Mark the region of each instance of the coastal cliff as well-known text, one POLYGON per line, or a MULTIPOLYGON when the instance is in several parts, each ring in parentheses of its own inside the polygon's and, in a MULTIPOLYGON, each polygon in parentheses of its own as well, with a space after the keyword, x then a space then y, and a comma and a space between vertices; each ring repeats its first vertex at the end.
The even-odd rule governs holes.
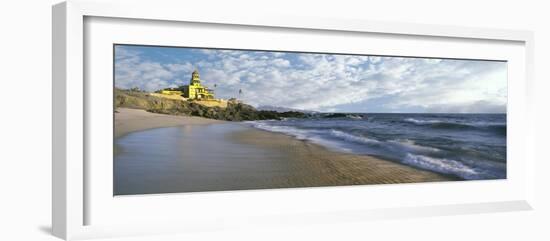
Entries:
POLYGON ((115 88, 114 99, 115 109, 120 107, 145 110, 149 112, 173 115, 194 116, 220 120, 235 121, 262 120, 289 118, 301 118, 306 117, 305 113, 294 111, 279 112, 266 110, 257 110, 252 106, 236 101, 228 101, 226 108, 216 107, 210 107, 202 105, 195 101, 191 101, 172 99, 150 95, 149 93, 137 90, 126 90, 115 88))

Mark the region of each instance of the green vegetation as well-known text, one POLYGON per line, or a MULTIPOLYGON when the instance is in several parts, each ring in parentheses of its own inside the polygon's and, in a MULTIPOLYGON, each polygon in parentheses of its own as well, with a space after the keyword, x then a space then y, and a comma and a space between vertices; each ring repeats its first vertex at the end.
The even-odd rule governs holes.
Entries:
POLYGON ((124 90, 115 88, 115 109, 119 107, 138 109, 142 109, 150 112, 175 115, 195 116, 221 120, 235 121, 258 120, 278 119, 287 118, 305 118, 306 114, 295 111, 282 112, 257 110, 251 106, 231 99, 228 103, 227 108, 215 107, 207 107, 193 101, 188 101, 163 98, 152 96, 145 92, 132 90, 124 90))

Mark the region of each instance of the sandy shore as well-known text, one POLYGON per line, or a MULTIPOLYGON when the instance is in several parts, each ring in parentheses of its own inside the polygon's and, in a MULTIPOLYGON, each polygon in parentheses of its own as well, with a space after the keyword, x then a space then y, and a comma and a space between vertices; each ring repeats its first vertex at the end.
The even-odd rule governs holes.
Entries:
POLYGON ((454 178, 442 175, 433 172, 421 170, 408 166, 390 161, 370 156, 337 152, 329 150, 324 147, 307 141, 299 140, 283 134, 269 132, 261 130, 252 129, 234 134, 236 140, 263 148, 273 149, 285 154, 286 158, 285 161, 289 167, 291 172, 300 172, 301 176, 292 176, 285 181, 288 186, 323 186, 369 184, 410 183, 457 180, 454 178))
POLYGON ((224 121, 202 118, 198 117, 178 116, 161 114, 151 113, 144 110, 123 108, 117 108, 117 113, 115 113, 114 126, 115 124, 115 139, 131 132, 156 128, 187 125, 200 125, 218 123, 223 123, 224 121))
POLYGON ((331 186, 348 185, 427 182, 457 180, 450 177, 374 157, 332 151, 322 146, 285 135, 256 129, 241 123, 222 121, 193 117, 174 116, 150 113, 141 110, 121 109, 115 115, 115 132, 117 147, 121 149, 115 155, 115 195, 207 191, 278 188, 331 186), (153 129, 160 127, 174 127, 172 128, 153 129), (149 131, 135 132, 150 129, 149 131))

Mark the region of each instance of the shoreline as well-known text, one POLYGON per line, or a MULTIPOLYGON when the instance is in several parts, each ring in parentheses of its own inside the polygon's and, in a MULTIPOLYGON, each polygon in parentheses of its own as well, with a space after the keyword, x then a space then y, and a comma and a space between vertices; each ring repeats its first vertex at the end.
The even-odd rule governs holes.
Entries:
POLYGON ((153 133, 158 136, 162 131, 162 139, 154 139, 164 143, 140 143, 144 146, 121 153, 115 153, 115 161, 117 182, 116 195, 239 190, 356 185, 402 183, 416 183, 461 180, 450 176, 420 169, 377 157, 332 151, 325 147, 305 140, 300 140, 288 135, 266 131, 238 123, 196 117, 178 116, 150 113, 143 110, 119 108, 115 116, 115 139, 123 140, 128 138, 120 138, 130 133, 165 127, 180 127, 177 132, 170 130, 153 130, 139 133, 144 136, 153 133), (163 148, 173 146, 159 154, 157 149, 149 149, 151 144, 158 144, 163 148), (171 156, 163 161, 165 155, 171 156), (160 168, 165 172, 157 172, 160 168))
POLYGON ((456 177, 421 169, 396 162, 369 155, 364 155, 334 151, 324 146, 305 140, 300 140, 286 134, 270 132, 265 130, 257 129, 252 129, 235 133, 233 136, 237 141, 251 145, 278 151, 284 153, 290 162, 297 166, 302 165, 311 170, 308 174, 308 181, 298 180, 296 187, 334 186, 349 185, 385 184, 396 183, 414 183, 444 181, 461 180, 456 177))

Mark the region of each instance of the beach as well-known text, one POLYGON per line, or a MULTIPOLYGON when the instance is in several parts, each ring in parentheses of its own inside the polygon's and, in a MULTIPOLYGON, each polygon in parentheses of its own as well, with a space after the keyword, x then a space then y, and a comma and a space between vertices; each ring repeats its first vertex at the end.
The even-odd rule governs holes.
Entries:
POLYGON ((241 122, 228 122, 196 117, 176 116, 156 114, 140 110, 119 108, 115 116, 115 143, 117 151, 114 160, 115 195, 237 190, 302 187, 428 182, 457 180, 458 179, 371 156, 346 153, 333 150, 306 140, 301 140, 288 135, 257 129, 241 122))
POLYGON ((275 150, 284 153, 285 157, 285 165, 289 166, 289 171, 293 173, 300 173, 300 175, 295 175, 287 180, 287 185, 298 186, 323 186, 369 184, 411 183, 456 180, 433 172, 421 170, 401 164, 371 156, 365 155, 359 155, 333 151, 314 143, 303 140, 299 140, 287 135, 252 129, 244 131, 240 132, 234 134, 235 140, 260 147, 275 150))
POLYGON ((158 114, 139 109, 121 108, 117 108, 114 119, 115 123, 114 134, 115 138, 119 137, 132 132, 156 128, 176 126, 187 125, 201 125, 217 123, 222 123, 223 121, 216 120, 197 117, 158 114))

